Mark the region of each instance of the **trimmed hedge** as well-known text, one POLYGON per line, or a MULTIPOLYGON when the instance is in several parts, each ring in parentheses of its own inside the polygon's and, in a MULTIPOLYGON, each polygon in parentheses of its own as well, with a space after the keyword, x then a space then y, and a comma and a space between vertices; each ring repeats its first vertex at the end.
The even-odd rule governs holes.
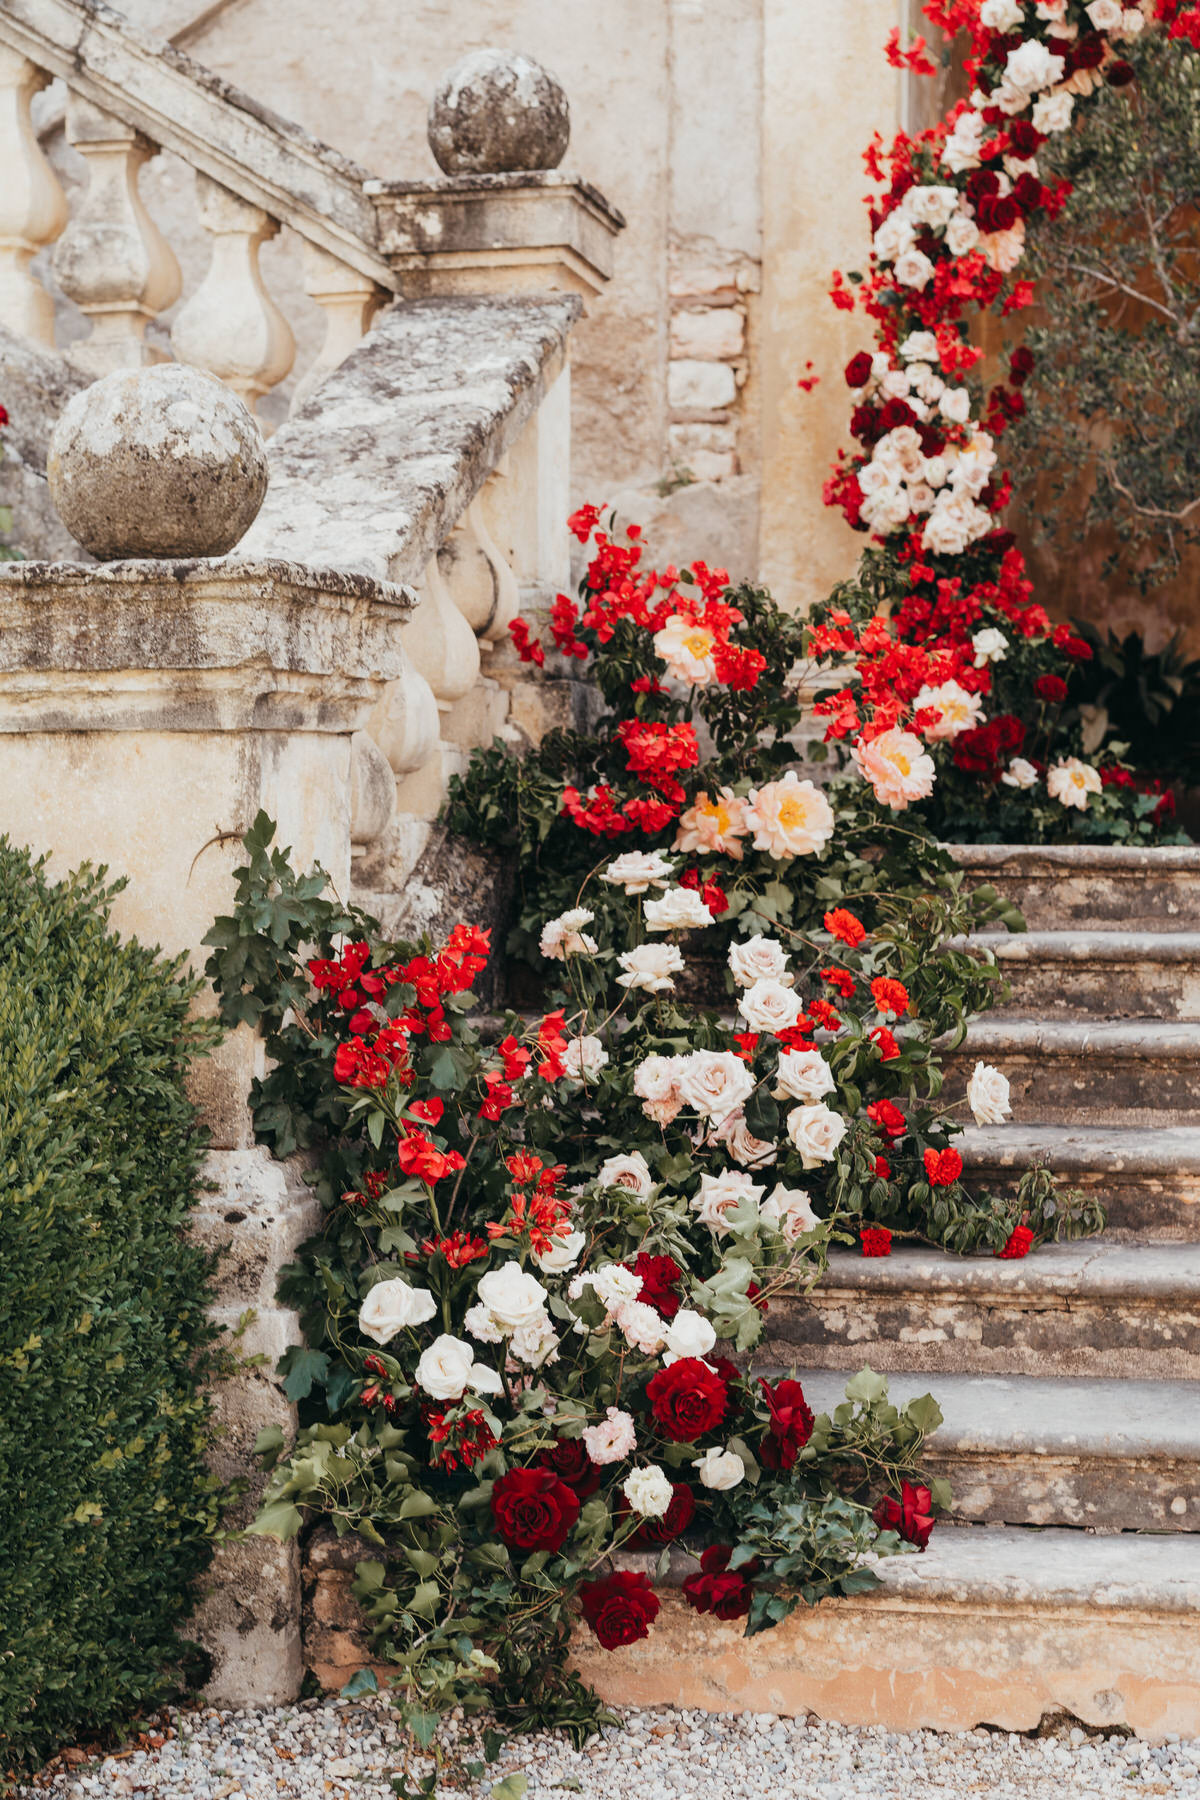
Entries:
POLYGON ((110 1728, 171 1690, 185 1647, 177 1631, 191 1604, 189 1585, 207 1562, 220 1498, 203 1462, 210 1412, 201 1389, 214 1333, 205 1318, 209 1261, 184 1235, 204 1140, 183 1084, 188 1059, 206 1042, 206 1031, 187 1018, 193 988, 179 968, 107 928, 112 889, 87 868, 54 885, 28 854, 0 838, 0 1771, 25 1767, 76 1736, 110 1728))

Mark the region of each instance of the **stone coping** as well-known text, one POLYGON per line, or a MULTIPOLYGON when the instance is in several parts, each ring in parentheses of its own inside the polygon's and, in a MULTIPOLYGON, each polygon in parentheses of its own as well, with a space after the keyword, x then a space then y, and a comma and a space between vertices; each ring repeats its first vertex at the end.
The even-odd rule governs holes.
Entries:
POLYGON ((1065 928, 1019 932, 981 932, 948 940, 947 947, 956 949, 975 948, 989 951, 1000 961, 1095 963, 1200 963, 1200 932, 1154 932, 1065 928))
POLYGON ((1200 1174, 1200 1127, 1175 1126, 1155 1127, 1032 1125, 1011 1124, 998 1127, 968 1126, 959 1141, 968 1167, 998 1169, 1025 1168, 1035 1161, 1046 1161, 1060 1174, 1077 1177, 1092 1174, 1108 1177, 1118 1174, 1154 1177, 1200 1174))
POLYGON ((363 182, 363 193, 374 199, 424 199, 439 202, 526 191, 577 197, 615 233, 625 228, 627 219, 596 187, 580 176, 557 170, 549 170, 453 175, 422 179, 395 179, 369 178, 363 182))
POLYGON ((1000 870, 1013 865, 1032 868, 1036 865, 1068 872, 1101 873, 1120 871, 1155 873, 1175 871, 1200 872, 1200 846, 1153 846, 1093 845, 943 844, 943 848, 965 869, 1000 870))
POLYGON ((1024 1260, 1003 1260, 993 1257, 958 1258, 935 1250, 901 1246, 885 1258, 866 1258, 846 1251, 831 1252, 827 1271, 813 1291, 819 1297, 845 1291, 861 1295, 936 1294, 975 1298, 988 1302, 1060 1299, 1100 1302, 1119 1299, 1154 1301, 1182 1298, 1200 1303, 1200 1243, 1112 1243, 1099 1238, 1084 1241, 1041 1246, 1024 1260))
POLYGON ((314 598, 344 598, 367 601, 394 611, 400 623, 417 603, 411 588, 376 578, 354 569, 322 567, 270 556, 245 558, 235 554, 219 558, 132 558, 103 563, 30 560, 0 563, 0 602, 8 598, 5 589, 58 590, 99 588, 112 590, 134 588, 186 589, 197 586, 275 586, 312 594, 314 598))
POLYGON ((1190 1061, 1200 1060, 1200 1022, 1151 1019, 1108 1019, 1061 1021, 1000 1015, 982 1017, 972 1021, 966 1043, 952 1052, 957 1058, 992 1053, 1068 1057, 1079 1057, 1094 1054, 1107 1058, 1153 1060, 1172 1058, 1190 1061))

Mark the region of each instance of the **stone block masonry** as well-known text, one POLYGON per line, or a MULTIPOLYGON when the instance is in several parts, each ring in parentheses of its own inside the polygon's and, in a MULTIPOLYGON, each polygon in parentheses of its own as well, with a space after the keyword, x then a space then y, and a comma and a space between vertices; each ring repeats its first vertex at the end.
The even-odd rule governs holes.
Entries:
POLYGON ((669 286, 670 324, 667 380, 669 409, 667 482, 722 481, 739 473, 744 466, 753 466, 757 455, 748 442, 754 427, 752 393, 747 386, 750 374, 751 310, 760 285, 758 264, 749 257, 696 239, 675 237, 671 243, 669 286))

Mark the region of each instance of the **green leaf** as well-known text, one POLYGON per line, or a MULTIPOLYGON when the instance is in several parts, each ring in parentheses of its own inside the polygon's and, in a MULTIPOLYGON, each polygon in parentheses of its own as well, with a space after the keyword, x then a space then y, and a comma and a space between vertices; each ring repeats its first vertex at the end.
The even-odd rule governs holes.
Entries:
POLYGON ((375 1694, 379 1692, 377 1676, 371 1668, 363 1668, 355 1672, 339 1693, 342 1699, 354 1699, 366 1694, 375 1694))
POLYGON ((528 1791, 528 1779, 524 1773, 518 1771, 510 1774, 501 1781, 493 1785, 491 1792, 492 1800, 523 1800, 528 1791))
POLYGON ((329 1370, 329 1357, 325 1352, 297 1346, 288 1350, 280 1361, 279 1372, 284 1375, 284 1393, 290 1401, 297 1402, 308 1398, 315 1384, 324 1382, 329 1370))

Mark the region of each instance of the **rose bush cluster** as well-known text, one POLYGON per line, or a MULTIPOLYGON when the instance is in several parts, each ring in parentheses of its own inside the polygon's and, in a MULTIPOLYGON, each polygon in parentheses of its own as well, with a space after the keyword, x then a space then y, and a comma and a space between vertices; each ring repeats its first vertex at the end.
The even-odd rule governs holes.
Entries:
MULTIPOLYGON (((1070 128, 1074 111, 1102 88, 1133 79, 1128 47, 1154 26, 1195 42, 1200 9, 1171 0, 925 0, 924 13, 950 37, 967 33, 969 95, 932 127, 867 151, 867 168, 879 191, 870 199, 871 254, 867 271, 834 277, 834 304, 869 316, 876 341, 846 365, 855 451, 840 454, 824 497, 872 541, 857 571, 818 612, 813 652, 842 677, 816 704, 852 769, 891 807, 916 806, 944 836, 1018 841, 1075 837, 1142 840, 1170 827, 1174 799, 1124 766, 1119 742, 1093 742, 1072 693, 1072 675, 1093 655, 1089 642, 1034 602, 1023 558, 1002 518, 1013 488, 997 447, 1007 427, 1023 416, 1034 357, 1024 344, 1012 351, 1002 378, 985 389, 976 372, 985 355, 968 330, 972 313, 1014 314, 1033 303, 1033 283, 1020 275, 1028 222, 1055 219, 1069 202, 1070 184, 1043 172, 1038 154, 1070 128)), ((901 52, 894 33, 888 52, 898 64, 932 74, 922 40, 901 52)))
MULTIPOLYGON (((279 1295, 301 1313, 305 1338, 279 1365, 303 1423, 295 1442, 265 1431, 258 1446, 274 1471, 253 1530, 286 1537, 316 1518, 368 1540, 355 1580, 381 1660, 394 1663, 414 1714, 483 1703, 528 1726, 553 1718, 583 1732, 596 1722, 598 1704, 567 1669, 567 1634, 575 1620, 612 1650, 646 1636, 661 1605, 649 1571, 620 1553, 663 1553, 684 1536, 705 1558, 683 1597, 696 1610, 762 1630, 804 1602, 873 1585, 872 1559, 925 1546, 932 1504, 948 1494, 920 1472, 923 1441, 940 1417, 929 1396, 896 1409, 881 1378, 864 1370, 833 1414, 817 1415, 770 1340, 771 1306, 816 1279, 839 1223, 814 1205, 797 1172, 826 1170, 845 1133, 821 1053, 794 1034, 793 967, 763 942, 745 946, 742 1024, 767 1009, 760 1032, 701 1015, 685 1030, 670 999, 635 985, 611 1008, 603 961, 652 945, 648 908, 677 891, 657 864, 623 852, 598 879, 597 905, 547 923, 547 954, 581 998, 480 1036, 471 988, 488 955, 487 933, 460 925, 441 948, 380 943, 374 923, 324 897, 320 874, 297 878, 259 820, 234 915, 214 926, 211 967, 228 1021, 258 1013, 276 1064, 252 1096, 260 1133, 277 1142, 285 1120, 306 1119, 325 1226, 284 1275, 279 1295), (767 1145, 765 1107, 784 1121, 767 1145)), ((896 981, 878 977, 880 1006, 900 1004, 896 981)))

